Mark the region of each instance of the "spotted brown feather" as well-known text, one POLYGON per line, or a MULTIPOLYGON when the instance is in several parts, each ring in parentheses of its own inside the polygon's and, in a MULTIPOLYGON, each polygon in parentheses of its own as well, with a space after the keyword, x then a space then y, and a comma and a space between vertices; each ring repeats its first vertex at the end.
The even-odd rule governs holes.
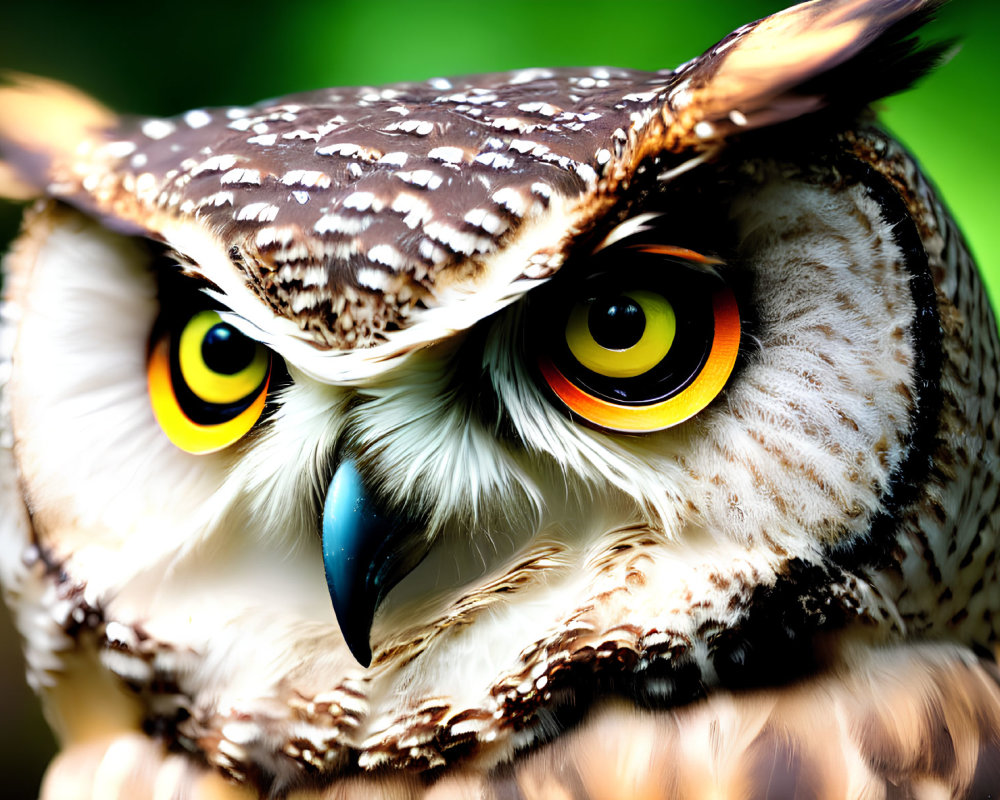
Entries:
MULTIPOLYGON (((49 192, 115 221, 165 237, 169 220, 191 220, 206 230, 275 314, 293 320, 320 349, 370 348, 420 320, 423 307, 437 305, 449 287, 473 292, 488 280, 499 250, 515 245, 525 220, 547 215, 553 196, 565 199, 565 242, 521 253, 522 267, 505 275, 498 306, 510 301, 561 266, 570 243, 628 185, 646 158, 675 168, 699 153, 712 153, 728 136, 791 119, 841 102, 834 83, 809 83, 839 66, 897 47, 913 26, 913 16, 937 5, 933 0, 898 0, 876 11, 860 0, 829 5, 805 4, 739 29, 703 57, 674 70, 647 72, 612 68, 540 69, 374 87, 341 88, 293 95, 256 106, 190 111, 175 118, 124 119, 113 125, 101 123, 84 149, 65 154, 32 152, 34 145, 16 144, 12 157, 37 182, 41 166, 48 170, 49 192), (783 35, 796 48, 775 50, 766 43, 783 35)), ((899 75, 906 60, 926 61, 904 46, 888 74, 899 75)), ((875 88, 872 98, 903 87, 895 85, 875 88)), ((850 102, 859 108, 869 98, 852 95, 850 102)), ((86 126, 93 127, 101 115, 91 113, 86 126)))

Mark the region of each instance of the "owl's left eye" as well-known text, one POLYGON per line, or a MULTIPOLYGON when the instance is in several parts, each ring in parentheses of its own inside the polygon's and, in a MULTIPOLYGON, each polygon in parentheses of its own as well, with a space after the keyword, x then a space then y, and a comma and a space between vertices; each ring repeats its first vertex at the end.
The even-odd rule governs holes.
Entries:
POLYGON ((271 351, 225 322, 217 311, 206 308, 170 324, 154 340, 147 368, 149 393, 154 414, 162 429, 175 445, 186 452, 200 454, 221 450, 245 435, 257 421, 264 408, 271 371, 271 351))
POLYGON ((722 391, 737 361, 741 327, 739 311, 733 291, 711 269, 697 268, 683 260, 699 254, 677 248, 640 246, 616 251, 602 257, 603 268, 576 287, 567 306, 548 309, 539 334, 544 342, 537 364, 547 388, 569 412, 598 427, 621 432, 645 433, 677 425, 702 410, 722 391))

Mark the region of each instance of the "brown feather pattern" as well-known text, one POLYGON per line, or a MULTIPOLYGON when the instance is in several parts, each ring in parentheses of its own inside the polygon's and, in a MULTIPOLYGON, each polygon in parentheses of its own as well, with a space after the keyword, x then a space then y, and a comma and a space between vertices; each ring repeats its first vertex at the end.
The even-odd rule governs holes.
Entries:
MULTIPOLYGON (((378 87, 340 88, 289 96, 258 107, 195 110, 171 119, 110 119, 96 104, 66 101, 70 91, 49 83, 23 82, 0 91, 0 154, 21 169, 21 177, 115 225, 165 239, 182 222, 204 230, 275 314, 293 320, 318 347, 342 350, 379 344, 410 325, 452 285, 478 285, 493 254, 512 246, 527 219, 545 215, 554 197, 567 200, 565 228, 582 234, 629 183, 645 158, 676 166, 697 153, 712 152, 733 134, 789 120, 839 102, 834 94, 806 89, 813 79, 860 56, 898 22, 937 5, 929 0, 883 3, 841 0, 804 4, 738 30, 706 54, 676 70, 542 69, 378 87), (40 109, 50 118, 64 109, 69 118, 60 136, 27 143, 17 132, 30 128, 22 120, 40 109), (64 140, 73 134, 83 140, 71 149, 64 140)), ((524 254, 525 269, 512 276, 511 300, 562 266, 568 242, 524 254)))

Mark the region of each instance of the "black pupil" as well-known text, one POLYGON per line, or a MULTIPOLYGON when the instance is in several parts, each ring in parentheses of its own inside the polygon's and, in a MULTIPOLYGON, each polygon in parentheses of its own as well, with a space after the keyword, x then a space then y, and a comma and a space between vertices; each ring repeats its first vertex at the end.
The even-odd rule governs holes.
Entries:
POLYGON ((202 342, 202 357, 208 369, 221 374, 235 374, 246 368, 252 361, 255 355, 257 344, 226 323, 218 323, 207 332, 202 342))
POLYGON ((599 298, 592 303, 588 315, 588 324, 590 332, 596 342, 604 348, 614 350, 626 350, 640 341, 645 328, 645 315, 637 302, 631 298, 623 295, 611 297, 599 298))

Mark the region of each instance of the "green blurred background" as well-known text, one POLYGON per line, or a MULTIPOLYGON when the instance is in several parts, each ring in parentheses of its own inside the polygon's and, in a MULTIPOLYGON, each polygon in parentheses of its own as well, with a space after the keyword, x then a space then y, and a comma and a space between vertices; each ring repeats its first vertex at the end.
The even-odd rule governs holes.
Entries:
MULTIPOLYGON (((503 2, 328 0, 324 2, 246 2, 235 4, 176 0, 168 4, 22 0, 6 4, 0 19, 0 68, 57 77, 91 93, 116 110, 167 116, 194 107, 247 103, 295 91, 338 85, 370 84, 532 66, 612 65, 651 69, 673 66, 705 50, 735 27, 785 6, 777 0, 666 0, 630 3, 592 0, 507 0, 503 2)), ((1000 235, 994 197, 999 184, 997 81, 1000 77, 1000 48, 997 37, 1000 6, 995 0, 957 0, 945 8, 927 33, 931 38, 960 38, 961 48, 951 61, 912 91, 883 102, 883 120, 917 154, 963 226, 996 300, 1000 298, 1000 235)), ((19 647, 8 620, 0 613, 0 774, 5 775, 0 797, 34 798, 43 767, 55 747, 22 678, 19 647)), ((0 202, 0 246, 15 234, 20 209, 0 202)))

